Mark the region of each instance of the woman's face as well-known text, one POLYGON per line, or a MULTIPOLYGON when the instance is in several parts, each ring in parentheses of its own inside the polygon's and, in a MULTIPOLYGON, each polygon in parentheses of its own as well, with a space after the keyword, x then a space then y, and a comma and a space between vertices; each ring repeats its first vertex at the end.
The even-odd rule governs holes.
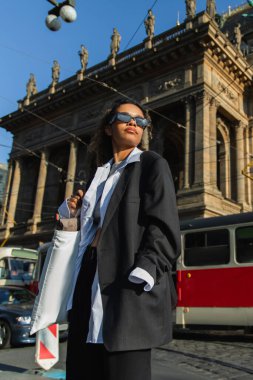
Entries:
MULTIPOLYGON (((137 125, 135 120, 133 118, 128 122, 124 122, 117 120, 114 121, 112 125, 111 125, 106 128, 106 134, 111 136, 113 147, 118 150, 122 149, 126 149, 133 148, 139 145, 141 141, 143 133, 143 129, 137 125)), ((126 113, 134 117, 138 116, 144 118, 144 114, 138 106, 131 104, 122 104, 117 108, 116 112, 126 113)))

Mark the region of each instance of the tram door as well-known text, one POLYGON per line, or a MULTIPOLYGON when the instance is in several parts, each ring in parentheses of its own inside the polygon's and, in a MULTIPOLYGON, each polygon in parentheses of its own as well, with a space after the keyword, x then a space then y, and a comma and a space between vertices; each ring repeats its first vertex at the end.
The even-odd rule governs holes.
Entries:
POLYGON ((186 231, 183 235, 183 253, 179 266, 177 286, 178 290, 177 324, 182 325, 216 325, 227 324, 228 317, 227 313, 229 304, 231 315, 232 310, 235 306, 233 301, 234 297, 233 291, 235 290, 233 268, 231 268, 230 239, 230 231, 225 228, 219 229, 199 230, 190 232, 186 231))

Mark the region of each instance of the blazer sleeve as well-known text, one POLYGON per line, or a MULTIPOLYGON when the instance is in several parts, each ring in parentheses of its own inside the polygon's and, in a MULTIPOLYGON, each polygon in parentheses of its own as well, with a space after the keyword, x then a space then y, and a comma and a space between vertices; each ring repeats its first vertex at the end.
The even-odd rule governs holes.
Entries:
POLYGON ((136 256, 135 266, 142 268, 148 272, 154 279, 156 284, 165 271, 169 271, 177 258, 180 254, 180 231, 178 214, 174 186, 170 170, 167 161, 163 158, 159 156, 148 169, 145 175, 145 179, 141 191, 141 212, 145 228, 141 243, 136 256))

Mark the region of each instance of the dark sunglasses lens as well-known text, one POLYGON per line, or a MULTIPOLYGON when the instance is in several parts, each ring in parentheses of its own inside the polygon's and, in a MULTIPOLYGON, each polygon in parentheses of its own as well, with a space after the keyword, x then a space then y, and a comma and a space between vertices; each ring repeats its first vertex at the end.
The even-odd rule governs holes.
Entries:
POLYGON ((147 119, 143 118, 136 117, 135 120, 136 120, 136 124, 140 127, 144 129, 149 125, 147 124, 149 124, 147 119))
POLYGON ((117 113, 116 118, 117 116, 117 120, 127 123, 131 121, 131 116, 126 114, 121 113, 117 113))
POLYGON ((133 117, 130 115, 123 113, 116 113, 115 115, 115 119, 117 119, 117 120, 125 123, 129 123, 133 118, 135 120, 136 124, 140 127, 144 129, 149 125, 149 121, 145 118, 137 117, 133 117))

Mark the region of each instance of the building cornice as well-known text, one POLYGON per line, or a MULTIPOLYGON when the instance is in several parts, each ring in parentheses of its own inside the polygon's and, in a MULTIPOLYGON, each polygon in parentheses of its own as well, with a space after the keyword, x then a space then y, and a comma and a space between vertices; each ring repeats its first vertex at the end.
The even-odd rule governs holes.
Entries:
POLYGON ((245 86, 250 84, 253 73, 246 60, 242 55, 232 44, 205 12, 201 12, 190 22, 186 22, 154 37, 152 49, 146 49, 142 43, 116 56, 116 66, 110 66, 107 60, 86 70, 86 79, 80 82, 75 75, 59 83, 54 94, 50 94, 48 88, 40 92, 31 98, 30 105, 21 107, 16 111, 1 118, 1 126, 7 130, 12 132, 25 125, 43 123, 43 117, 53 119, 62 113, 63 106, 68 113, 85 100, 86 105, 89 101, 94 101, 94 97, 99 98, 108 97, 108 92, 113 95, 109 87, 123 91, 127 87, 133 87, 144 80, 149 80, 156 72, 160 75, 164 72, 175 69, 182 60, 182 67, 193 64, 198 60, 203 60, 206 54, 215 59, 218 64, 229 69, 232 76, 245 86), (41 116, 41 121, 37 119, 41 116))

